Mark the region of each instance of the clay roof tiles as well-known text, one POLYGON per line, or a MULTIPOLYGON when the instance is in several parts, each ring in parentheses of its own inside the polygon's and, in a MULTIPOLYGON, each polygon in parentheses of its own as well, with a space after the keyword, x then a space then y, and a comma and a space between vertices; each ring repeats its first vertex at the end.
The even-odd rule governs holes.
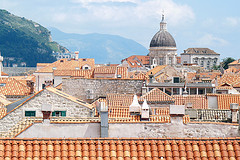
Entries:
POLYGON ((145 160, 149 159, 154 160, 160 159, 185 160, 189 159, 200 160, 216 160, 220 159, 227 160, 240 159, 239 151, 240 153, 239 145, 240 141, 239 138, 231 138, 225 139, 221 138, 215 139, 194 139, 196 138, 188 139, 169 139, 165 138, 153 139, 149 138, 143 139, 115 139, 107 138, 101 139, 0 139, 0 159, 91 159, 107 159, 111 160, 115 159, 134 160, 141 159, 145 160))
POLYGON ((190 105, 193 107, 191 108, 198 109, 208 109, 208 100, 206 96, 202 95, 186 95, 188 96, 180 95, 173 95, 174 99, 175 97, 175 103, 173 104, 178 105, 190 105))
MULTIPOLYGON (((94 68, 95 64, 94 59, 86 58, 88 59, 61 59, 53 63, 49 64, 43 65, 44 67, 39 69, 39 70, 36 71, 36 73, 51 73, 55 70, 76 70, 76 68, 83 69, 81 68, 85 65, 89 65, 92 68, 94 68)), ((39 67, 39 64, 38 65, 39 67)))
POLYGON ((0 93, 6 96, 22 96, 29 95, 30 93, 30 87, 27 86, 13 78, 0 78, 0 84, 3 86, 0 86, 0 93))
POLYGON ((240 95, 238 94, 216 94, 217 96, 218 105, 218 109, 230 109, 230 104, 232 103, 236 103, 240 105, 240 95))
POLYGON ((156 66, 156 67, 152 69, 147 72, 147 75, 153 74, 154 76, 156 74, 166 67, 168 65, 158 65, 160 66, 156 66))
POLYGON ((145 98, 147 101, 148 102, 152 102, 156 101, 159 102, 167 102, 169 103, 174 102, 174 98, 163 92, 159 89, 157 88, 152 89, 150 92, 149 92, 142 96, 141 96, 139 100, 142 101, 144 101, 145 98))

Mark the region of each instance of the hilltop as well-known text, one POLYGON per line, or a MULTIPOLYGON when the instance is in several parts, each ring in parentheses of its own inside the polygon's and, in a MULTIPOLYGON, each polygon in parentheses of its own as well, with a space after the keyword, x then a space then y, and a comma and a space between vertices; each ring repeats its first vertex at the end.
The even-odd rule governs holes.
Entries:
POLYGON ((0 49, 1 53, 5 60, 4 61, 5 66, 11 64, 19 64, 20 66, 21 62, 25 62, 27 66, 32 67, 36 66, 36 63, 42 62, 43 63, 52 62, 56 60, 52 55, 53 51, 56 52, 68 52, 68 50, 60 45, 56 42, 52 41, 51 35, 49 30, 37 23, 27 19, 23 17, 19 17, 12 14, 5 10, 0 9, 0 49))

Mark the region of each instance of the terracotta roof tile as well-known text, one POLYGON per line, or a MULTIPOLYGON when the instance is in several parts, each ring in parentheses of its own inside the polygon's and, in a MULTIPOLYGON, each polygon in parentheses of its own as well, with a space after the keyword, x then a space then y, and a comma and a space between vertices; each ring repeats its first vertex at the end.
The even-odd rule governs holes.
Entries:
POLYGON ((189 105, 193 107, 191 108, 198 109, 207 109, 208 107, 208 100, 206 96, 202 95, 189 95, 185 96, 181 95, 173 95, 174 99, 175 97, 175 103, 173 104, 178 105, 184 105, 188 106, 189 105))
POLYGON ((160 66, 156 66, 156 67, 152 69, 147 72, 147 75, 153 74, 154 75, 159 72, 167 66, 168 65, 158 65, 160 66))
POLYGON ((2 86, 0 88, 0 93, 6 96, 25 96, 30 94, 30 87, 27 86, 13 78, 0 78, 0 84, 2 84, 2 86))
POLYGON ((163 102, 170 103, 174 102, 174 98, 163 92, 159 89, 157 88, 155 88, 153 89, 149 92, 142 96, 141 96, 139 100, 141 101, 145 101, 143 100, 146 99, 148 103, 149 102, 163 102))
MULTIPOLYGON (((36 71, 36 73, 52 73, 54 70, 53 69, 55 66, 55 70, 66 70, 66 68, 69 70, 75 70, 76 68, 83 69, 81 68, 85 65, 88 65, 93 69, 95 65, 94 59, 87 58, 85 59, 76 59, 78 60, 72 59, 71 60, 65 59, 61 59, 53 63, 47 65, 43 65, 44 67, 36 71)), ((39 65, 38 63, 37 65, 39 65)))
POLYGON ((218 109, 230 109, 230 104, 232 103, 236 103, 240 105, 240 95, 234 94, 216 94, 218 103, 218 109))

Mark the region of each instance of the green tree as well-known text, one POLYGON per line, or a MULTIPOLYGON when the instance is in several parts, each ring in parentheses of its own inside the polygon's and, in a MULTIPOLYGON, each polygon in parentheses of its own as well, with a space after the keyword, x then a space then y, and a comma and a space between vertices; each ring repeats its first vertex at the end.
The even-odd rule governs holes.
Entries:
POLYGON ((228 58, 224 58, 222 63, 222 67, 225 69, 228 69, 229 68, 228 64, 234 61, 235 61, 235 59, 230 57, 226 57, 228 58))

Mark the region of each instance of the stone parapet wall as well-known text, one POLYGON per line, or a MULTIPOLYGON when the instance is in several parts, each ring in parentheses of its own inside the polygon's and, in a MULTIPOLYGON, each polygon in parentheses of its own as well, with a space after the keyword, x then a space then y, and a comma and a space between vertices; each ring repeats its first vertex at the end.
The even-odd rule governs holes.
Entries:
POLYGON ((144 81, 140 80, 120 79, 63 79, 62 86, 62 91, 64 92, 80 99, 86 101, 88 100, 87 96, 90 96, 91 100, 98 98, 100 96, 105 96, 110 93, 129 94, 136 94, 140 95, 141 93, 141 89, 144 81))
POLYGON ((189 115, 191 119, 191 121, 199 121, 222 122, 226 122, 230 120, 231 118, 231 112, 230 110, 226 110, 210 109, 186 109, 186 114, 190 114, 189 115))

